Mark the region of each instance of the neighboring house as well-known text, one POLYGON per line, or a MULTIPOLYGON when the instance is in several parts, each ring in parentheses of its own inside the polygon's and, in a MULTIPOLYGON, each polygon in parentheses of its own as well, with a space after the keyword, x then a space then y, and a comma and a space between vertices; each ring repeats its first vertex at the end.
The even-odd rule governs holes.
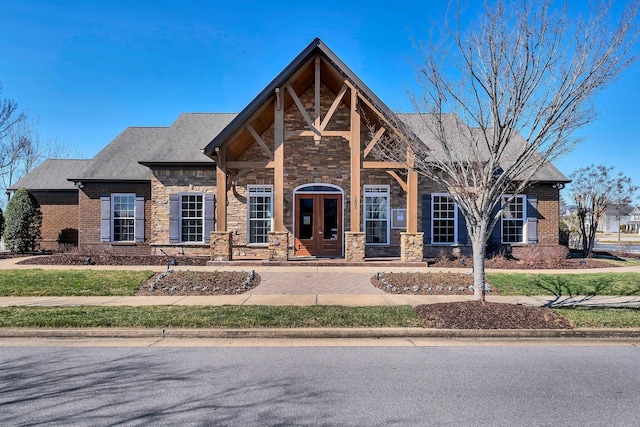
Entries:
MULTIPOLYGON (((113 253, 206 255, 218 260, 245 258, 283 260, 298 256, 344 257, 349 261, 361 261, 369 257, 400 257, 406 261, 418 261, 441 252, 471 253, 464 218, 449 194, 401 163, 378 161, 371 152, 383 132, 398 132, 389 108, 318 38, 302 51, 240 114, 183 114, 168 128, 128 128, 91 160, 48 160, 13 186, 29 188, 43 205, 43 247, 55 248, 57 236, 65 230, 77 230, 77 242, 81 247, 103 246, 113 253), (374 123, 380 132, 372 138, 365 122, 374 123)), ((559 190, 568 179, 549 163, 536 176, 536 183, 524 194, 520 194, 509 204, 491 239, 493 244, 510 246, 515 254, 533 244, 546 249, 558 246, 559 190)), ((429 138, 420 129, 416 115, 400 113, 399 117, 428 146, 429 138)))
POLYGON ((617 233, 620 231, 627 231, 631 218, 631 212, 633 208, 631 206, 623 204, 616 204, 607 207, 598 224, 597 232, 606 233, 617 233))
POLYGON ((627 231, 631 233, 636 233, 640 234, 640 207, 635 206, 629 215, 630 219, 627 225, 627 231))

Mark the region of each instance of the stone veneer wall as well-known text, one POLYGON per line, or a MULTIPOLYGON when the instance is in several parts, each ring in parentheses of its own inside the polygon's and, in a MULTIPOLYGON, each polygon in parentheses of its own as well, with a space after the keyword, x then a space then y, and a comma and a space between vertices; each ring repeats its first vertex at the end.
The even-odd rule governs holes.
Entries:
POLYGON ((160 168, 154 169, 151 184, 152 203, 151 208, 151 232, 150 239, 151 253, 161 255, 165 253, 171 256, 177 255, 198 256, 210 256, 211 249, 209 244, 201 244, 189 243, 179 244, 169 243, 169 195, 177 193, 203 193, 216 194, 216 171, 213 165, 209 168, 160 168))
POLYGON ((424 236, 422 232, 416 233, 408 233, 404 232, 406 233, 401 233, 401 260, 404 262, 419 262, 423 260, 423 240, 424 236))

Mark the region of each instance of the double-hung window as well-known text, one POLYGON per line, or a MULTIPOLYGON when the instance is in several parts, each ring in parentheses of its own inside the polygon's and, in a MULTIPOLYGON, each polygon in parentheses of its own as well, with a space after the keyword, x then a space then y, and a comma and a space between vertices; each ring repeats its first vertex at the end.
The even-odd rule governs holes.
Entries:
POLYGON ((115 242, 131 242, 135 241, 135 205, 136 199, 135 194, 112 194, 111 197, 112 217, 113 223, 111 240, 115 242))
POLYGON ((113 193, 109 195, 102 195, 100 198, 100 238, 101 242, 115 242, 134 243, 144 242, 145 228, 144 213, 145 215, 145 200, 143 195, 139 195, 126 193, 113 193))
POLYGON ((196 194, 189 193, 181 195, 181 242, 203 242, 204 233, 203 232, 204 217, 203 194, 196 194))
POLYGON ((364 185, 364 218, 365 240, 367 244, 389 244, 390 238, 390 186, 370 186, 364 185))
POLYGON ((272 230, 273 214, 273 187, 270 185, 254 185, 248 187, 248 243, 253 244, 267 244, 269 241, 268 233, 272 230))
POLYGON ((515 195, 509 202, 510 196, 503 196, 502 205, 502 221, 501 225, 502 243, 508 244, 511 243, 525 243, 525 226, 527 219, 526 210, 527 204, 525 195, 515 195))
POLYGON ((456 244, 458 239, 457 232, 457 206, 452 197, 448 194, 432 194, 432 244, 456 244))

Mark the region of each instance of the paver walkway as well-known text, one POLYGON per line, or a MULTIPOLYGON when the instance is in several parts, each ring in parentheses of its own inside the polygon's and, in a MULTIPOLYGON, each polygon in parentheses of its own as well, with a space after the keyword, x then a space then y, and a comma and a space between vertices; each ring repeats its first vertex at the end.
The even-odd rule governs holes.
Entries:
POLYGON ((255 295, 290 295, 313 294, 383 294, 383 291, 373 286, 370 281, 373 273, 325 273, 303 272, 265 272, 259 273, 261 277, 261 284, 246 294, 255 295))

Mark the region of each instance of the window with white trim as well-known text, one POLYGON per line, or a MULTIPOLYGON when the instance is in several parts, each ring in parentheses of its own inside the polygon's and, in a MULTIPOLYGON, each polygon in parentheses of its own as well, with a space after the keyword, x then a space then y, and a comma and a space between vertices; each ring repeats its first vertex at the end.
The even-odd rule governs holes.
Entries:
POLYGON ((273 186, 269 185, 263 186, 253 186, 248 186, 248 239, 250 244, 268 244, 269 240, 268 233, 272 230, 273 214, 273 186))
POLYGON ((364 185, 364 220, 365 238, 366 244, 390 244, 390 186, 370 186, 364 185))
POLYGON ((526 235, 525 231, 526 217, 526 195, 517 195, 510 201, 511 196, 505 195, 502 200, 501 242, 505 244, 514 243, 525 243, 526 235))
POLYGON ((203 194, 186 193, 181 195, 181 209, 180 213, 181 223, 181 242, 203 242, 204 240, 203 226, 204 222, 204 217, 203 194))
POLYGON ((111 194, 111 205, 112 209, 111 216, 113 223, 112 230, 112 241, 117 242, 131 242, 135 241, 135 194, 111 194))
POLYGON ((457 205, 452 197, 448 194, 437 194, 432 194, 432 244, 456 244, 458 239, 457 232, 457 223, 458 219, 457 210, 457 205))

